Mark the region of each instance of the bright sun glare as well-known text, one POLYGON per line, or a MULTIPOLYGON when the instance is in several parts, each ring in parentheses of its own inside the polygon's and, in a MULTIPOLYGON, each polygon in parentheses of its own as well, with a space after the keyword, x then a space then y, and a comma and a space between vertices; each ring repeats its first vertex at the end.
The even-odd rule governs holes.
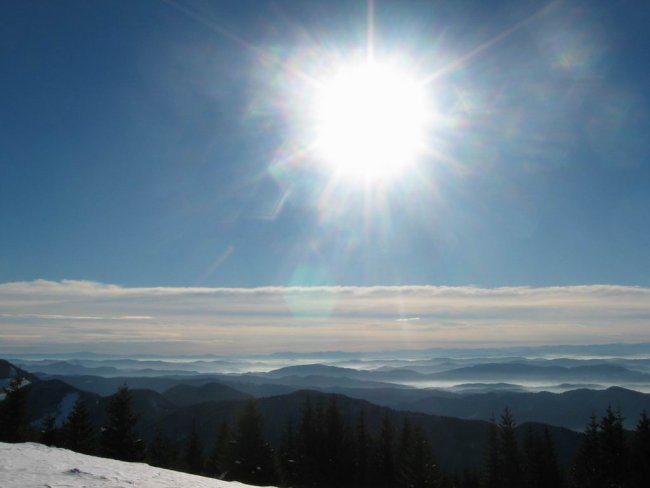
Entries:
POLYGON ((319 156, 336 174, 369 180, 393 178, 414 163, 425 144, 425 129, 427 118, 427 98, 423 87, 405 71, 391 65, 372 62, 368 62, 342 69, 331 79, 324 82, 318 90, 315 108, 316 139, 315 144, 319 156))

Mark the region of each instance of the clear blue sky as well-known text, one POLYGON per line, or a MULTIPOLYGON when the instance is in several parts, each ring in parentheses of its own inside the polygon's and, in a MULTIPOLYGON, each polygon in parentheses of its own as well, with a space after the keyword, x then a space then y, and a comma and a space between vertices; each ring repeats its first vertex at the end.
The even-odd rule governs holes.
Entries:
POLYGON ((328 179, 306 159, 294 172, 271 171, 287 142, 286 104, 291 104, 290 77, 269 59, 268 53, 300 69, 300 51, 333 52, 344 58, 348 50, 361 49, 366 38, 366 2, 260 1, 179 2, 180 6, 158 1, 9 1, 0 4, 0 282, 75 279, 134 286, 242 286, 310 284, 560 285, 596 283, 650 285, 650 8, 649 2, 593 1, 555 3, 540 13, 542 2, 375 2, 377 50, 417 60, 416 70, 424 75, 452 65, 432 86, 445 117, 455 122, 431 135, 438 154, 423 158, 418 173, 369 198, 367 189, 347 187, 331 209, 317 205, 328 179), (486 48, 466 58, 478 45, 486 48))

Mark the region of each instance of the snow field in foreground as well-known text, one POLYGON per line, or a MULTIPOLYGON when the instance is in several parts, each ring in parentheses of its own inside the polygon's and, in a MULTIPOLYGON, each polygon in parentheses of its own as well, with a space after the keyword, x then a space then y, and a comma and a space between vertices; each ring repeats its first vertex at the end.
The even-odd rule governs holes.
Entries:
POLYGON ((157 468, 141 463, 131 463, 85 455, 66 450, 33 443, 14 444, 0 443, 0 488, 169 488, 239 488, 251 486, 236 482, 228 482, 157 468))

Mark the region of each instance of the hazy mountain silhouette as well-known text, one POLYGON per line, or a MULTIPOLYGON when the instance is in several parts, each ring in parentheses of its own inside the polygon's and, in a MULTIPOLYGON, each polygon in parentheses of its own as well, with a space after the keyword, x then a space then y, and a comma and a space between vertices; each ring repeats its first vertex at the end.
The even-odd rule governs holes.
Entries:
POLYGON ((610 364, 596 364, 584 366, 565 367, 561 366, 540 366, 518 363, 489 363, 455 369, 443 372, 426 375, 429 380, 481 380, 498 381, 511 379, 526 380, 549 380, 554 382, 575 381, 583 381, 650 382, 650 375, 625 368, 621 366, 610 364))
POLYGON ((163 392, 163 396, 172 403, 177 406, 186 406, 209 401, 214 402, 232 400, 246 400, 251 396, 225 385, 214 382, 203 385, 198 386, 183 384, 177 385, 163 392))

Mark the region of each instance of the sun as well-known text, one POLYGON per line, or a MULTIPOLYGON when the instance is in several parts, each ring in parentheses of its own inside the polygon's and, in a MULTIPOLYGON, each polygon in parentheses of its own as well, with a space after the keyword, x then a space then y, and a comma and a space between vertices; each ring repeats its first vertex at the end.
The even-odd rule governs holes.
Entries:
POLYGON ((358 65, 344 67, 328 80, 323 81, 316 92, 316 99, 314 103, 315 149, 320 160, 338 175, 368 180, 381 180, 396 177, 414 164, 425 146, 425 135, 429 105, 425 91, 421 84, 405 70, 393 65, 367 61, 358 65))

